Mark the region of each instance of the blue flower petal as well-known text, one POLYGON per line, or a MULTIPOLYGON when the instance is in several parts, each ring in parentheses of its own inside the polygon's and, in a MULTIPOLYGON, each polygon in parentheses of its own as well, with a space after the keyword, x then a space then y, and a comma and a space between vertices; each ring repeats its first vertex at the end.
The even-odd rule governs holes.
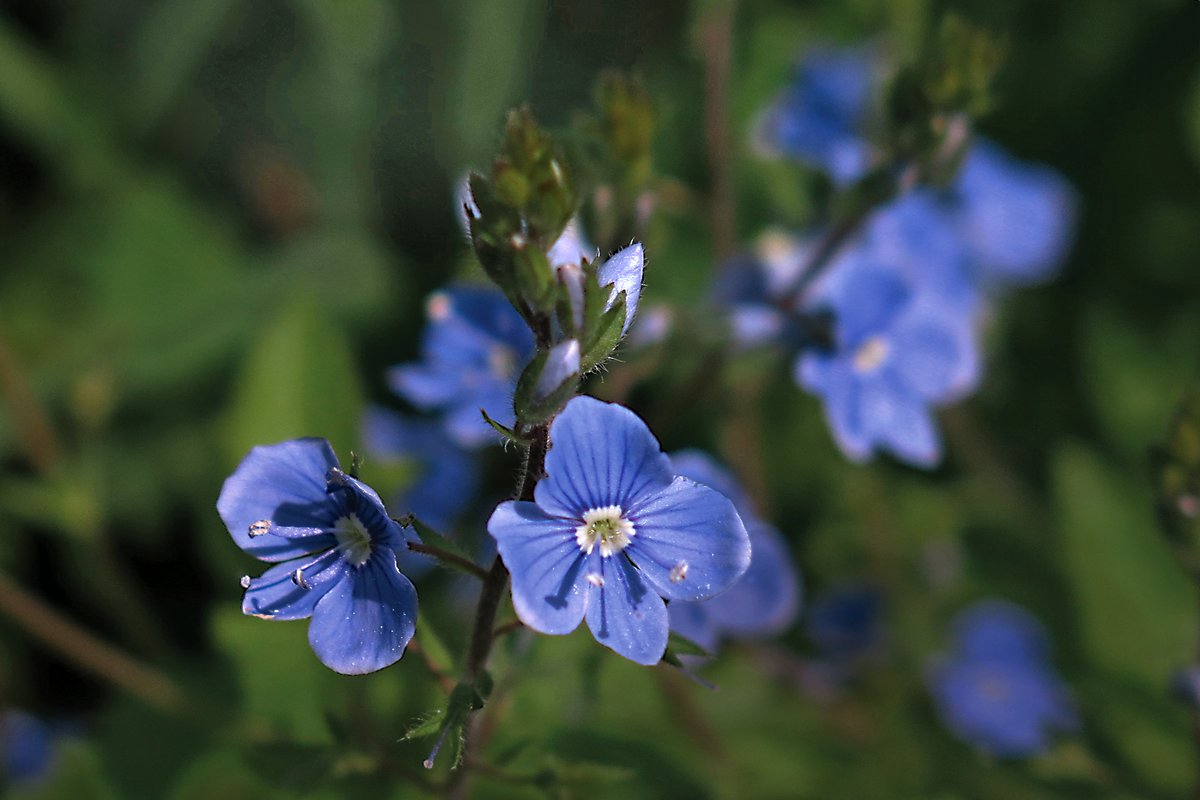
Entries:
POLYGON ((644 581, 642 575, 621 554, 605 558, 592 559, 590 566, 593 570, 591 581, 601 583, 587 604, 586 615, 587 623, 597 641, 621 655, 639 664, 654 665, 660 660, 667 646, 669 630, 667 610, 662 598, 644 581))
POLYGON ((52 769, 56 760, 53 734, 49 726, 38 718, 18 710, 0 711, 0 775, 6 779, 13 789, 22 785, 28 786, 47 776, 52 769))
POLYGON ((294 620, 310 617, 315 605, 349 569, 340 552, 332 550, 315 559, 298 559, 274 565, 259 577, 252 579, 244 595, 242 609, 245 614, 273 620, 294 620), (301 571, 301 582, 296 580, 297 569, 301 571))
POLYGON ((894 353, 891 363, 905 385, 922 398, 931 402, 945 402, 963 385, 962 361, 970 358, 970 347, 956 331, 942 321, 925 316, 900 326, 891 338, 890 346, 894 353))
POLYGON ((661 596, 674 600, 698 600, 711 597, 725 590, 746 571, 750 563, 751 547, 745 528, 731 501, 719 492, 681 476, 660 492, 644 497, 626 513, 635 526, 635 534, 625 552, 661 596))
POLYGON ((835 441, 844 455, 852 461, 861 462, 868 460, 872 453, 872 440, 861 407, 862 387, 850 364, 843 359, 837 359, 809 351, 801 355, 796 362, 796 379, 801 385, 823 397, 825 414, 835 441))
POLYGON ((217 504, 218 511, 236 544, 248 554, 267 562, 285 561, 333 547, 336 542, 333 536, 318 531, 331 529, 338 517, 338 505, 327 496, 325 475, 339 464, 328 442, 317 438, 304 438, 253 448, 223 485, 217 504), (250 537, 250 527, 262 521, 269 521, 277 532, 250 537))
POLYGON ((580 223, 577 218, 573 218, 568 224, 558 239, 552 246, 547 255, 550 264, 554 267, 566 264, 579 264, 583 258, 594 259, 595 249, 588 241, 580 223))
POLYGON ((361 567, 350 571, 330 589, 314 608, 309 629, 309 642, 321 662, 334 671, 344 674, 366 674, 386 667, 399 660, 414 633, 417 616, 417 594, 412 584, 397 568, 394 554, 389 548, 377 548, 369 560, 361 567))
POLYGON ((1016 604, 1000 600, 990 600, 976 603, 956 616, 953 627, 956 652, 967 658, 1005 660, 1046 660, 1049 655, 1049 642, 1045 630, 1034 616, 1016 604))
POLYGON ((546 477, 538 483, 535 492, 536 504, 551 515, 580 519, 587 510, 616 505, 626 510, 642 495, 666 489, 673 478, 669 461, 645 423, 627 408, 585 396, 573 398, 550 426, 551 447, 545 461, 546 477))
POLYGON ((579 342, 574 339, 568 339, 553 346, 548 352, 546 361, 533 389, 533 398, 538 401, 544 400, 569 381, 574 381, 578 379, 581 367, 579 342))
POLYGON ((799 612, 801 596, 801 585, 789 548, 780 533, 770 525, 758 521, 747 524, 752 550, 751 563, 745 574, 727 591, 719 596, 699 604, 707 608, 715 624, 728 633, 744 636, 758 636, 778 633, 792 624, 799 612))
POLYGON ((532 502, 508 501, 497 506, 487 525, 489 533, 495 538, 500 555, 512 576, 512 599, 518 617, 530 628, 548 634, 564 634, 576 629, 583 618, 588 602, 588 585, 585 581, 584 569, 587 558, 576 542, 574 532, 577 522, 548 516, 532 502))
POLYGON ((597 277, 600 287, 612 286, 607 307, 611 307, 621 290, 626 293, 626 316, 622 332, 627 331, 635 316, 642 287, 644 268, 644 252, 641 243, 635 243, 611 256, 597 269, 597 277))
POLYGON ((685 449, 668 454, 674 472, 718 492, 731 500, 745 523, 747 517, 752 514, 752 504, 749 497, 731 472, 719 464, 709 454, 697 449, 685 449))
POLYGON ((899 458, 913 465, 928 468, 936 466, 941 457, 940 437, 929 410, 922 399, 904 387, 885 370, 873 380, 866 382, 862 388, 860 414, 867 422, 869 434, 873 441, 899 458))

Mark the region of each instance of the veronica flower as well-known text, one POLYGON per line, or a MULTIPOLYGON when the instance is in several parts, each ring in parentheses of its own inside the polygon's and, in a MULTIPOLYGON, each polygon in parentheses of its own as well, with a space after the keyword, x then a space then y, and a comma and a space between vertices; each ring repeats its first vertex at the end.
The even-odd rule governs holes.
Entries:
POLYGON ((532 335, 524 321, 499 291, 491 288, 459 286, 432 294, 427 303, 428 323, 421 344, 422 361, 392 367, 387 377, 392 389, 419 409, 443 414, 446 428, 453 440, 462 447, 474 448, 495 441, 496 434, 481 417, 480 408, 501 424, 511 426, 515 420, 511 399, 518 374, 532 356, 534 344, 532 335))
POLYGON ((273 564, 260 578, 243 578, 245 614, 276 620, 310 619, 309 642, 317 656, 328 667, 343 674, 362 674, 382 669, 398 660, 414 634, 417 611, 416 589, 397 567, 396 553, 405 547, 404 533, 390 517, 373 489, 343 473, 327 440, 306 438, 253 448, 224 484, 216 507, 236 544, 255 558, 273 564))
POLYGON ((887 450, 903 461, 925 467, 935 466, 941 455, 940 439, 932 417, 932 408, 957 399, 973 387, 978 377, 978 359, 971 317, 944 294, 920 290, 895 270, 879 264, 869 249, 849 253, 825 278, 815 301, 831 309, 835 320, 835 343, 829 351, 807 350, 796 360, 795 377, 800 384, 823 398, 830 427, 841 450, 854 461, 866 461, 875 450, 887 450))
POLYGON ((757 517, 748 496, 730 473, 701 451, 686 450, 670 454, 671 464, 675 472, 718 491, 731 500, 743 520, 751 543, 751 559, 749 568, 728 590, 716 598, 696 602, 676 601, 667 606, 671 629, 713 652, 722 637, 756 637, 777 634, 790 626, 799 612, 801 585, 786 542, 775 528, 757 517))
POLYGON ((863 135, 873 84, 874 60, 867 48, 841 50, 831 49, 813 52, 798 65, 793 83, 769 108, 759 122, 756 139, 763 150, 796 158, 826 171, 836 184, 851 183, 866 172, 875 156, 875 150, 863 135))
POLYGON ((748 569, 751 543, 733 504, 720 493, 674 473, 669 460, 644 422, 626 408, 587 397, 575 397, 552 424, 544 478, 537 484, 534 501, 508 501, 497 507, 487 526, 511 575, 513 604, 520 619, 530 628, 548 634, 568 634, 585 619, 596 640, 627 658, 647 666, 660 660, 668 640, 668 615, 663 599, 693 601, 705 599, 725 590, 748 569))
POLYGON ((1077 713, 1065 688, 1048 661, 1048 644, 1043 629, 1026 611, 1008 603, 992 601, 978 604, 960 614, 954 623, 954 643, 951 653, 930 671, 929 688, 940 716, 955 735, 987 753, 1000 757, 1028 757, 1046 750, 1054 733, 1074 730, 1078 725, 1077 713))
POLYGON ((1034 283, 1051 277, 1061 265, 1071 244, 1076 216, 1076 194, 1062 175, 1045 166, 1024 163, 1010 156, 994 143, 980 138, 974 144, 964 160, 957 179, 947 194, 949 212, 960 227, 960 234, 970 253, 978 279, 988 286, 1034 283))

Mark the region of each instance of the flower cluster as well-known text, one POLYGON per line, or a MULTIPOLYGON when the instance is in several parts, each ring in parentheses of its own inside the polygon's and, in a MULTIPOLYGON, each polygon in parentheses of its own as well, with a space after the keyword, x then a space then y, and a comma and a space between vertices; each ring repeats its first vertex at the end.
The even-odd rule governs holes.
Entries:
POLYGON ((549 634, 568 634, 585 619, 597 641, 639 664, 658 663, 667 646, 669 622, 665 600, 695 602, 724 592, 748 569, 751 552, 749 536, 732 502, 717 491, 677 474, 646 424, 626 408, 585 397, 574 398, 551 425, 545 477, 536 485, 534 501, 507 501, 496 509, 487 525, 512 576, 512 600, 519 618, 532 629, 549 634))
MULTIPOLYGON (((913 186, 876 211, 835 253, 819 276, 809 270, 822 236, 769 235, 750 269, 763 275, 758 280, 741 279, 730 317, 735 336, 750 344, 802 331, 804 349, 794 365, 796 382, 822 398, 835 439, 846 456, 860 462, 882 449, 911 464, 928 467, 939 462, 942 448, 931 410, 959 399, 976 387, 980 372, 978 329, 990 297, 999 289, 1045 280, 1060 266, 1069 246, 1074 222, 1074 193, 1063 178, 1048 168, 1020 163, 989 141, 979 140, 966 150, 956 177, 946 186, 913 186), (813 320, 832 318, 832 331, 816 326, 822 337, 813 337, 813 320)), ((836 184, 850 183, 878 165, 882 152, 868 136, 876 57, 869 51, 822 52, 801 65, 795 84, 766 112, 759 137, 770 149, 827 171, 836 184)), ((946 124, 966 126, 960 118, 946 124)))
POLYGON ((1020 607, 1001 601, 983 601, 960 613, 953 623, 953 646, 951 652, 930 671, 929 688, 941 718, 956 736, 989 754, 1000 757, 1028 757, 1042 752, 1049 746, 1053 732, 1070 732, 1078 727, 1077 713, 1067 692, 1049 662, 1049 648, 1046 634, 1037 621, 1020 607))
POLYGON ((363 674, 381 669, 399 660, 415 631, 417 600, 415 588, 397 567, 397 552, 406 548, 403 529, 389 517, 376 492, 342 470, 327 440, 308 438, 253 448, 224 484, 216 506, 235 543, 248 554, 273 565, 258 578, 244 577, 244 613, 272 620, 310 619, 309 641, 318 658, 328 667, 343 674, 363 674))
POLYGON ((0 786, 7 784, 13 787, 33 785, 44 779, 53 768, 56 758, 53 731, 45 722, 25 712, 14 709, 0 711, 0 786))

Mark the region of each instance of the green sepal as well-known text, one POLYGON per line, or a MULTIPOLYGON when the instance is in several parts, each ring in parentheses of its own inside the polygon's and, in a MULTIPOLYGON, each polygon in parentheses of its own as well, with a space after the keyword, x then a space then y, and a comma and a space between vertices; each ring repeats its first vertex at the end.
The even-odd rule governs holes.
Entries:
POLYGON ((612 353, 622 338, 626 315, 626 293, 621 291, 609 309, 600 313, 593 323, 587 323, 589 307, 597 303, 604 304, 608 289, 591 284, 587 288, 587 298, 585 302, 585 327, 586 335, 581 344, 581 372, 585 374, 604 362, 612 353))
POLYGON ((552 311, 555 305, 556 295, 555 289, 557 284, 553 271, 547 256, 539 247, 527 244, 514 248, 512 256, 516 283, 518 291, 534 309, 552 311))
POLYGON ((712 654, 706 649, 692 640, 673 631, 669 632, 669 648, 672 653, 678 655, 699 656, 697 657, 711 658, 712 654))
POLYGON ((530 444, 530 440, 522 436, 512 429, 500 423, 488 415, 487 411, 481 408, 480 411, 484 421, 506 440, 526 448, 530 444))
POLYGON ((519 423, 528 426, 540 424, 551 418, 576 391, 579 385, 580 373, 576 373, 572 378, 566 380, 544 397, 537 397, 534 390, 545 366, 549 355, 547 351, 540 351, 526 367, 518 379, 514 395, 514 408, 519 423))

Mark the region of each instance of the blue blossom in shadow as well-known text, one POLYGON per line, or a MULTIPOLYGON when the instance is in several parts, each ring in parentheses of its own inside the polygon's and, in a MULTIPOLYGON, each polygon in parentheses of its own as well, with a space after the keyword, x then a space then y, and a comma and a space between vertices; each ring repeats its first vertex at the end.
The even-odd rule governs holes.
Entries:
POLYGON ((49 726, 37 718, 20 710, 11 709, 0 712, 0 776, 12 786, 30 785, 38 782, 49 774, 55 761, 54 736, 49 726))
POLYGON ((715 598, 695 602, 675 601, 668 605, 670 628, 714 653, 722 637, 759 637, 777 634, 791 625, 799 612, 801 596, 801 582, 786 542, 775 528, 757 517, 748 496, 730 472, 717 464, 709 455, 697 450, 684 450, 669 455, 674 472, 718 491, 733 502, 746 527, 751 542, 751 561, 746 573, 725 592, 715 598))
POLYGON ((668 616, 664 600, 697 601, 725 591, 749 567, 751 542, 733 504, 721 493, 674 473, 670 462, 643 421, 625 407, 576 396, 551 425, 545 477, 537 484, 534 501, 509 501, 498 505, 487 526, 512 577, 512 599, 519 618, 530 628, 548 634, 569 634, 584 620, 599 643, 640 664, 654 664, 662 658, 668 640, 668 616))
POLYGON ((823 658, 845 664, 857 664, 880 650, 884 640, 883 611, 883 596, 878 589, 868 585, 855 583, 838 586, 824 593, 811 603, 806 613, 805 630, 823 658))
POLYGON ((795 361, 796 382, 823 398, 827 420, 842 452, 853 461, 866 461, 876 450, 885 450, 909 464, 932 468, 941 458, 941 443, 931 409, 957 399, 973 388, 979 375, 978 351, 966 295, 957 296, 910 282, 899 270, 880 263, 869 245, 849 252, 827 275, 812 302, 830 309, 834 318, 834 344, 829 350, 807 350, 795 361))
POLYGON ((1052 277, 1060 268, 1068 253, 1075 229, 1077 197, 1069 182, 1059 173, 1045 166, 1025 163, 1011 156, 994 143, 980 138, 972 146, 963 163, 956 181, 946 195, 949 212, 970 255, 975 276, 982 285, 989 288, 1036 283, 1052 277))
POLYGON ((759 121, 756 142, 766 153, 777 153, 795 158, 825 171, 835 183, 844 184, 855 180, 867 171, 875 155, 874 149, 862 134, 866 122, 874 83, 875 62, 868 48, 822 49, 809 54, 798 66, 792 83, 767 110, 759 121))
POLYGON ((398 660, 414 634, 418 601, 413 585, 397 568, 396 552, 405 549, 404 533, 390 518, 375 491, 342 471, 328 441, 307 437, 252 449, 224 484, 217 503, 218 511, 236 544, 248 554, 273 565, 258 578, 244 578, 243 613, 277 621, 310 618, 309 642, 317 656, 327 667, 344 674, 362 674, 382 669, 398 660))
POLYGON ((983 601, 962 612, 953 623, 953 649, 930 670, 928 685, 936 707, 944 723, 957 737, 993 756, 1017 758, 1033 756, 1047 749, 1054 734, 1078 729, 1078 716, 1068 692, 1049 662, 1048 643, 1044 630, 1034 618, 1018 606, 1002 601, 983 601))
POLYGON ((394 391, 420 410, 440 413, 450 437, 462 447, 474 448, 496 441, 496 434, 481 417, 480 409, 502 424, 511 426, 516 421, 511 402, 517 376, 533 354, 533 338, 525 322, 498 290, 480 287, 456 286, 434 293, 427 302, 428 323, 421 344, 422 361, 392 367, 388 373, 388 381, 394 391))

